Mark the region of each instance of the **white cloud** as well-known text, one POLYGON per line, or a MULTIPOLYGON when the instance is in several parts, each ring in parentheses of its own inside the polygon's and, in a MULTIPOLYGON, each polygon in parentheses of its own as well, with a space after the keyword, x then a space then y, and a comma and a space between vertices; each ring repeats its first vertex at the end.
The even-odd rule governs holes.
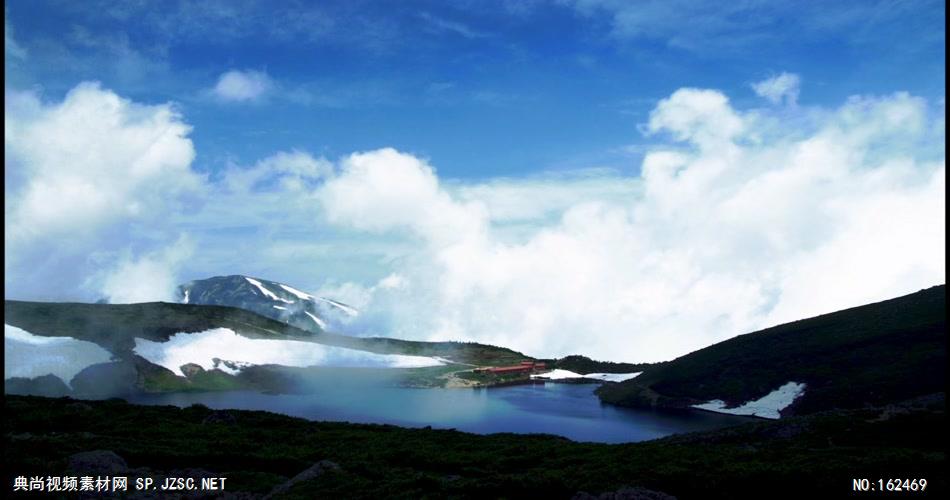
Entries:
POLYGON ((426 239, 441 243, 473 241, 477 239, 486 219, 484 206, 477 203, 458 203, 439 187, 439 183, 434 171, 427 163, 410 155, 388 148, 375 151, 353 154, 342 161, 342 175, 333 179, 322 187, 319 195, 330 221, 348 223, 359 229, 377 231, 399 228, 406 229, 426 239))
POLYGON ((716 91, 690 88, 678 89, 668 98, 661 100, 650 115, 648 130, 652 133, 663 131, 671 132, 677 140, 692 142, 701 147, 709 146, 729 141, 743 131, 744 123, 731 107, 726 96, 716 91))
POLYGON ((288 152, 279 152, 257 162, 253 167, 243 168, 233 165, 225 171, 224 181, 230 190, 237 192, 245 192, 257 189, 271 190, 278 189, 293 192, 300 192, 312 187, 318 181, 332 174, 332 163, 323 158, 315 158, 308 153, 302 151, 295 150, 288 152))
POLYGON ((7 214, 12 224, 7 227, 7 236, 17 241, 36 237, 75 232, 77 227, 89 231, 121 219, 143 216, 147 208, 165 204, 164 196, 197 188, 201 181, 188 169, 195 153, 187 134, 191 131, 171 105, 146 106, 134 103, 100 87, 97 83, 82 83, 69 92, 61 104, 44 104, 31 92, 7 91, 8 114, 5 119, 5 144, 8 149, 7 161, 29 179, 21 191, 13 196, 15 206, 7 214))
POLYGON ((183 262, 194 254, 194 244, 186 237, 182 237, 175 243, 164 249, 134 258, 126 252, 112 269, 107 270, 102 277, 98 278, 101 282, 100 289, 110 303, 134 303, 159 301, 174 302, 176 287, 180 284, 178 272, 183 262))
POLYGON ((473 340, 511 347, 539 357, 580 353, 604 359, 636 361, 666 359, 756 328, 898 295, 945 281, 945 188, 943 102, 933 110, 921 99, 901 93, 880 97, 853 97, 836 109, 791 108, 742 111, 715 90, 681 89, 656 104, 645 130, 659 143, 647 152, 638 177, 603 171, 469 182, 441 180, 426 160, 389 148, 346 155, 335 167, 302 151, 279 152, 248 167, 228 170, 220 183, 208 185, 190 170, 193 151, 188 128, 170 105, 148 106, 131 102, 89 83, 75 88, 62 102, 46 103, 33 93, 6 92, 6 292, 15 298, 72 299, 84 297, 81 283, 100 289, 113 301, 160 300, 184 271, 186 279, 237 272, 274 279, 354 305, 364 312, 348 325, 356 332, 417 339, 473 340), (200 210, 182 204, 195 193, 203 196, 200 210), (182 231, 194 238, 170 245, 182 231))
POLYGON ((759 82, 754 83, 751 85, 755 93, 774 104, 779 104, 784 103, 792 106, 796 105, 799 94, 800 80, 799 76, 792 73, 784 72, 778 75, 759 82))
POLYGON ((714 90, 681 89, 659 103, 650 116, 649 133, 668 132, 675 142, 647 153, 638 182, 643 186, 625 199, 572 200, 553 223, 540 216, 529 236, 516 242, 501 237, 492 207, 502 198, 488 186, 467 189, 443 185, 426 161, 389 149, 356 154, 342 162, 340 173, 317 192, 330 221, 352 229, 410 235, 418 249, 390 265, 398 280, 388 277, 369 288, 349 285, 348 293, 366 303, 353 328, 362 332, 412 338, 473 340, 511 347, 540 357, 580 353, 604 359, 638 361, 668 359, 733 336, 776 324, 904 294, 945 281, 944 155, 922 99, 900 94, 876 98, 856 97, 833 110, 801 110, 802 120, 735 110, 724 95, 714 90), (764 134, 755 126, 765 123, 771 128, 764 134))
POLYGON ((241 71, 237 70, 230 70, 220 76, 217 83, 213 89, 213 94, 218 98, 224 101, 245 102, 258 100, 274 88, 274 81, 265 73, 252 70, 241 71))
POLYGON ((113 265, 111 261, 134 240, 140 253, 168 241, 163 220, 203 190, 203 180, 190 169, 195 150, 188 136, 190 129, 171 104, 149 105, 137 104, 89 82, 74 87, 61 102, 44 103, 36 93, 7 90, 5 123, 6 237, 5 262, 7 293, 26 298, 41 295, 48 299, 87 296, 81 289, 91 275, 113 265))
POLYGON ((468 183, 447 183, 444 187, 451 195, 462 201, 482 203, 489 212, 489 216, 494 224, 511 223, 530 223, 559 217, 564 210, 579 203, 597 201, 623 202, 638 194, 641 190, 641 184, 638 180, 609 169, 588 169, 575 171, 545 174, 522 178, 494 178, 476 184, 468 183))

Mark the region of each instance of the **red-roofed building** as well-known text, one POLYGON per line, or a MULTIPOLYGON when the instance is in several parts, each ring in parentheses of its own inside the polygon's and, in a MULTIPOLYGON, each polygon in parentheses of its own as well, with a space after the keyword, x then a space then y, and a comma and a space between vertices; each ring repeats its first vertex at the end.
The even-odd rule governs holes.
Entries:
POLYGON ((544 370, 546 365, 542 362, 527 361, 523 361, 518 364, 520 365, 497 367, 487 367, 477 368, 473 371, 480 373, 507 374, 514 373, 530 373, 537 371, 544 370))

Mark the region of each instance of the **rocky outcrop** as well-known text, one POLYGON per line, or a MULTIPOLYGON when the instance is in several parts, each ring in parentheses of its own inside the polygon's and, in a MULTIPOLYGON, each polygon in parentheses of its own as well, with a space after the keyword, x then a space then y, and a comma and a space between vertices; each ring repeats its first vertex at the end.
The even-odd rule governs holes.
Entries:
POLYGON ((343 469, 337 464, 329 460, 321 460, 302 472, 298 474, 289 480, 277 486, 264 498, 269 499, 276 495, 282 494, 288 491, 294 486, 299 483, 315 479, 328 473, 334 473, 343 469))
POLYGON ((222 411, 214 411, 207 416, 202 420, 202 424, 212 424, 235 425, 237 420, 232 413, 226 411, 222 411))
POLYGON ((101 398, 123 396, 137 392, 136 383, 138 372, 133 362, 126 360, 114 361, 114 362, 95 364, 85 368, 72 379, 71 383, 78 396, 90 398, 101 398))
POLYGON ((193 363, 186 363, 180 367, 181 372, 185 375, 186 378, 190 378, 197 374, 202 373, 205 371, 203 367, 197 364, 193 363))

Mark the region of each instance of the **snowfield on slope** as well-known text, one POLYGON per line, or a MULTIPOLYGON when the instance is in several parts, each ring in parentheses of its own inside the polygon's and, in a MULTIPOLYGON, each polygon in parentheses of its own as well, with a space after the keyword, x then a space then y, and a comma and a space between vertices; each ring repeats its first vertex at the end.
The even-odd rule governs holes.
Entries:
POLYGON ((310 313, 311 312, 304 311, 304 313, 312 319, 321 329, 326 330, 327 326, 325 322, 323 321, 318 317, 310 313))
POLYGON ((748 402, 735 408, 726 408, 724 401, 716 399, 703 404, 691 405, 695 408, 727 414, 755 416, 765 418, 776 419, 780 418, 780 411, 788 406, 805 392, 805 383, 788 382, 777 389, 757 400, 748 402))
POLYGON ((279 284, 280 287, 286 291, 294 295, 303 300, 308 300, 313 298, 312 296, 306 293, 284 284, 279 284))
POLYGON ((553 380, 580 378, 594 379, 598 380, 614 382, 620 382, 634 378, 643 372, 625 373, 592 373, 584 375, 567 370, 560 369, 556 369, 545 373, 531 375, 531 378, 553 380))
POLYGON ((177 333, 164 342, 157 342, 135 337, 134 352, 151 362, 162 366, 183 377, 181 366, 188 363, 196 363, 208 371, 215 367, 214 358, 224 359, 240 364, 272 364, 295 367, 324 366, 349 367, 408 368, 436 366, 445 364, 435 358, 420 356, 379 354, 303 341, 271 339, 253 339, 242 336, 227 328, 218 328, 196 333, 177 333))
POLYGON ((33 378, 49 374, 53 374, 61 379, 68 385, 74 376, 87 367, 95 364, 109 362, 112 357, 110 352, 94 343, 69 337, 48 337, 35 335, 20 328, 4 324, 4 379, 15 377, 33 378))
POLYGON ((245 281, 246 280, 257 288, 263 294, 267 297, 273 300, 278 300, 287 303, 293 303, 293 301, 282 298, 278 296, 271 291, 264 287, 262 283, 255 279, 249 277, 245 277, 245 281))

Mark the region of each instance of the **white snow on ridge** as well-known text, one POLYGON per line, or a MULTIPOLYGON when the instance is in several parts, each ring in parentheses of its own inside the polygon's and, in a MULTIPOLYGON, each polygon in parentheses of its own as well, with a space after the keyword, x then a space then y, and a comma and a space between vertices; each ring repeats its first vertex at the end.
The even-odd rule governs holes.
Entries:
POLYGON ((738 415, 747 415, 773 419, 780 418, 780 411, 788 406, 804 393, 805 383, 788 382, 777 389, 757 400, 748 402, 735 408, 727 408, 722 400, 714 400, 698 405, 691 405, 695 408, 722 413, 738 415))
POLYGON ((303 300, 307 300, 312 298, 312 296, 304 292, 298 290, 294 288, 283 284, 279 284, 279 286, 288 292, 294 295, 303 300))
POLYGON ((347 314, 354 317, 360 313, 356 309, 341 303, 328 299, 320 297, 317 297, 316 300, 319 300, 329 304, 341 310, 347 314))
POLYGON ((627 373, 593 373, 584 375, 567 370, 559 369, 555 369, 551 371, 539 374, 531 375, 531 378, 552 380, 556 380, 578 378, 584 378, 615 382, 620 382, 634 378, 643 372, 627 373))
POLYGON ((287 310, 287 308, 285 307, 275 305, 271 306, 276 309, 283 310, 287 310))
POLYGON ((281 298, 263 286, 263 284, 259 281, 249 277, 244 277, 247 281, 259 289, 265 296, 274 300, 278 300, 287 303, 293 303, 293 301, 281 298))
POLYGON ((306 315, 308 315, 313 321, 317 323, 318 326, 322 329, 326 330, 326 325, 324 321, 323 321, 318 317, 310 313, 311 312, 304 311, 306 315))
POLYGON ((273 364, 297 367, 320 366, 355 367, 407 368, 435 366, 444 364, 432 357, 401 355, 385 355, 303 341, 268 339, 253 339, 241 336, 226 328, 218 328, 202 332, 192 333, 177 333, 164 342, 155 342, 135 337, 134 352, 151 362, 165 367, 179 375, 183 375, 179 367, 187 363, 196 363, 207 370, 214 369, 214 358, 227 359, 239 364, 273 364))
POLYGON ((61 379, 68 385, 73 377, 88 366, 95 364, 109 362, 112 357, 110 352, 94 343, 69 337, 52 337, 38 336, 17 327, 4 324, 4 379, 15 377, 33 378, 49 374, 53 374, 61 379))

